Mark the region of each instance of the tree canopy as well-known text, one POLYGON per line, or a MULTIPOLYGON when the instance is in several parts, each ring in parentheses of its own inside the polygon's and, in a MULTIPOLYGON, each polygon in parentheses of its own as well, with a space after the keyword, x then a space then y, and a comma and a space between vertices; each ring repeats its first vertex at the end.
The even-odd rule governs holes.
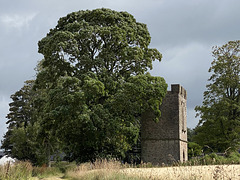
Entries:
MULTIPOLYGON (((80 11, 71 13, 66 16, 59 19, 57 26, 48 33, 46 37, 39 41, 39 52, 44 55, 43 67, 48 67, 49 74, 53 80, 58 77, 66 74, 70 76, 75 76, 79 78, 82 75, 91 72, 95 73, 102 82, 109 81, 106 76, 114 80, 118 80, 122 78, 127 78, 133 75, 137 75, 146 72, 148 68, 152 69, 152 60, 161 60, 161 54, 155 49, 148 48, 151 38, 149 33, 145 24, 136 22, 136 20, 133 16, 126 12, 119 12, 108 9, 98 9, 90 11, 80 11)), ((108 84, 111 86, 115 84, 108 84)))
POLYGON ((206 87, 208 88, 204 93, 204 100, 202 106, 197 106, 196 110, 201 119, 196 130, 197 135, 194 138, 196 142, 203 146, 206 145, 210 147, 214 150, 223 152, 227 149, 231 148, 233 150, 239 148, 240 132, 240 41, 239 40, 235 41, 231 41, 221 47, 217 47, 217 46, 213 48, 213 55, 214 59, 211 67, 208 71, 212 74, 209 79, 210 83, 206 87))
POLYGON ((140 121, 141 115, 145 112, 150 110, 154 112, 156 120, 161 114, 159 107, 167 90, 167 85, 164 79, 160 77, 153 77, 146 71, 152 68, 152 61, 157 60, 161 61, 161 54, 155 49, 148 48, 151 38, 146 25, 142 23, 137 22, 133 16, 126 12, 119 12, 104 8, 90 11, 89 10, 70 13, 65 17, 60 18, 56 27, 49 32, 43 39, 39 41, 39 51, 44 57, 37 69, 37 76, 32 91, 34 95, 32 100, 31 125, 40 128, 35 134, 46 156, 60 152, 64 152, 69 160, 86 161, 95 159, 99 157, 118 157, 123 158, 126 152, 131 149, 139 137, 140 121))

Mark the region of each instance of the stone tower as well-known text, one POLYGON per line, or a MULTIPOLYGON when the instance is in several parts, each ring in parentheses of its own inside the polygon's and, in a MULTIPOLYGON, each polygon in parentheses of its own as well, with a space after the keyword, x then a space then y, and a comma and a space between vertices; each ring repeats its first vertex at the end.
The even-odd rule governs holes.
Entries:
POLYGON ((162 115, 157 124, 150 118, 154 115, 151 113, 147 113, 142 117, 141 128, 141 158, 143 162, 150 162, 153 164, 160 164, 164 163, 166 164, 171 163, 174 161, 180 161, 182 162, 188 160, 187 147, 187 139, 186 104, 186 90, 178 84, 173 84, 175 85, 171 85, 171 91, 168 91, 166 95, 160 108, 162 115))

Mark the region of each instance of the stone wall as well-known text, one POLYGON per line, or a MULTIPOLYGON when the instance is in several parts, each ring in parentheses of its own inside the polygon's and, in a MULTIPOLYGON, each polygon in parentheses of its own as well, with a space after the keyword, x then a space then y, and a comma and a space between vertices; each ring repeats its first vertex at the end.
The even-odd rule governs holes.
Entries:
POLYGON ((168 91, 166 96, 160 108, 162 113, 161 117, 157 123, 153 121, 153 113, 149 112, 142 116, 141 125, 141 158, 143 162, 150 162, 154 164, 170 163, 173 161, 187 161, 187 137, 186 104, 186 90, 178 84, 176 85, 171 85, 171 91, 168 91))

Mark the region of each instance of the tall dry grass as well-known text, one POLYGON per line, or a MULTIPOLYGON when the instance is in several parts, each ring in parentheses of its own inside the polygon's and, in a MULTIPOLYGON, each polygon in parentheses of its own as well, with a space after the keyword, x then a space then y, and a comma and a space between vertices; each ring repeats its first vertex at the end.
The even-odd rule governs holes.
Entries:
POLYGON ((82 180, 108 180, 113 180, 117 179, 122 180, 136 180, 140 178, 131 177, 124 174, 121 170, 124 166, 118 161, 114 159, 110 160, 104 159, 99 159, 92 163, 83 163, 81 164, 76 168, 66 172, 65 178, 69 178, 75 180, 81 179, 82 180))
MULTIPOLYGON (((113 160, 98 160, 94 163, 86 163, 82 164, 73 170, 67 172, 65 177, 70 178, 76 180, 80 179, 87 180, 95 180, 100 179, 111 180, 115 179, 132 180, 145 180, 149 179, 164 180, 200 180, 198 179, 207 180, 231 180, 235 179, 236 180, 240 179, 240 165, 213 165, 191 166, 176 166, 148 168, 133 168, 122 165, 119 161, 113 160)), ((141 167, 149 167, 149 166, 142 164, 141 167)))
POLYGON ((0 166, 0 180, 22 180, 33 179, 32 175, 37 179, 47 179, 51 178, 60 179, 59 177, 64 175, 63 179, 67 179, 76 180, 80 179, 87 180, 113 180, 117 179, 122 180, 145 180, 149 179, 164 180, 196 180, 200 179, 205 180, 236 180, 240 179, 240 165, 200 165, 190 166, 179 164, 175 164, 175 166, 161 167, 154 167, 150 164, 141 164, 137 166, 131 165, 125 165, 120 163, 120 161, 114 160, 99 159, 93 163, 83 163, 78 166, 74 163, 62 162, 54 164, 54 167, 49 168, 45 166, 39 167, 33 167, 30 162, 18 162, 13 165, 7 164, 3 166, 0 166))
POLYGON ((27 162, 20 162, 14 163, 12 166, 10 163, 6 163, 5 165, 0 166, 0 179, 3 180, 25 180, 30 179, 31 176, 32 178, 32 172, 33 168, 31 164, 32 163, 25 161, 27 162))
POLYGON ((13 164, 7 163, 5 165, 1 165, 0 168, 0 180, 23 180, 36 179, 40 179, 48 177, 62 175, 62 174, 59 168, 55 167, 48 167, 44 166, 38 167, 34 167, 30 162, 26 161, 19 161, 13 164))
POLYGON ((207 180, 231 180, 235 179, 236 180, 240 179, 240 165, 210 165, 206 166, 184 166, 153 168, 132 168, 122 169, 121 172, 122 172, 128 176, 132 176, 136 178, 157 179, 162 180, 160 179, 167 180, 200 180, 198 179, 207 180))

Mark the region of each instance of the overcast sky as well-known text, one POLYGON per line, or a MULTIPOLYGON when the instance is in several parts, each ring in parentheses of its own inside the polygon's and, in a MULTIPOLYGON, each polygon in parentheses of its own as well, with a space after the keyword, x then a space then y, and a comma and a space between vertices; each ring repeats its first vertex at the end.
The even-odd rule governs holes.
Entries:
POLYGON ((201 105, 206 84, 210 74, 207 72, 211 64, 212 58, 211 54, 212 46, 224 44, 231 40, 239 40, 240 32, 240 0, 0 0, 0 140, 6 131, 5 118, 9 108, 8 104, 11 102, 10 95, 14 93, 22 87, 25 80, 34 79, 35 72, 34 69, 38 61, 44 57, 38 53, 37 43, 48 33, 50 28, 54 28, 59 18, 64 16, 74 11, 101 8, 108 8, 119 11, 126 11, 133 15, 138 21, 147 24, 150 33, 152 38, 151 47, 156 48, 163 54, 162 62, 155 62, 151 74, 155 76, 160 76, 164 77, 168 84, 180 84, 187 90, 188 96, 187 106, 188 110, 188 127, 194 128, 198 123, 194 109, 196 105, 201 105))

